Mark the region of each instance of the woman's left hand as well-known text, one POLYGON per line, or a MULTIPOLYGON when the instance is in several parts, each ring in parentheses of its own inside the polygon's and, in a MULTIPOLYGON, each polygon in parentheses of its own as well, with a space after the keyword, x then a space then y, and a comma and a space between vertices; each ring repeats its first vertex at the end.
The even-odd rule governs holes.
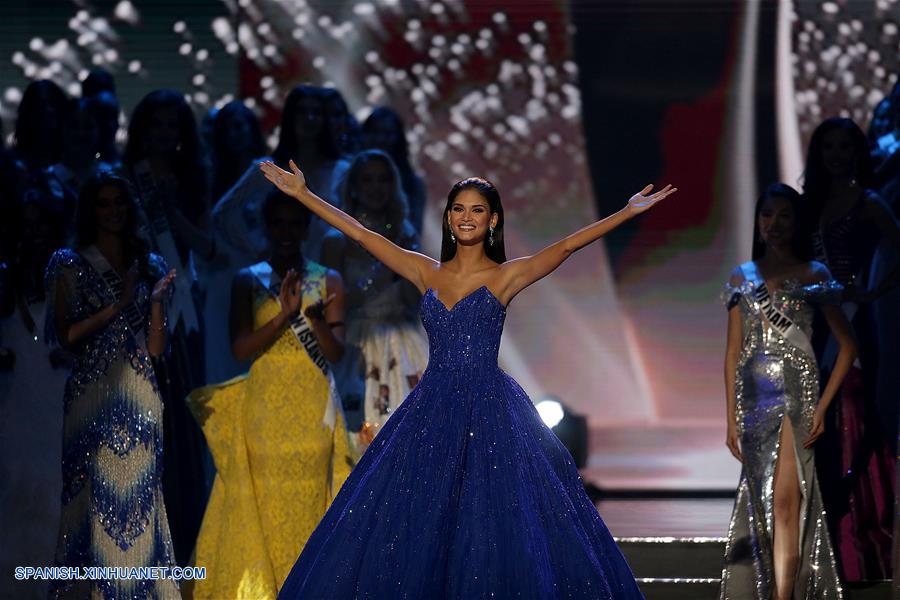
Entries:
POLYGON ((804 448, 810 448, 824 432, 824 422, 826 409, 823 409, 821 405, 816 408, 814 413, 809 435, 803 443, 804 448))
POLYGON ((678 188, 672 187, 671 184, 651 195, 649 195, 653 188, 651 183, 629 199, 626 208, 632 216, 639 214, 647 210, 666 197, 676 192, 678 188))
POLYGON ((307 306, 303 311, 305 317, 311 321, 325 321, 325 308, 335 299, 335 294, 331 294, 324 301, 320 299, 320 300, 307 306))
POLYGON ((176 273, 175 269, 171 269, 165 276, 156 282, 151 294, 151 302, 158 303, 163 301, 166 292, 173 283, 176 273))

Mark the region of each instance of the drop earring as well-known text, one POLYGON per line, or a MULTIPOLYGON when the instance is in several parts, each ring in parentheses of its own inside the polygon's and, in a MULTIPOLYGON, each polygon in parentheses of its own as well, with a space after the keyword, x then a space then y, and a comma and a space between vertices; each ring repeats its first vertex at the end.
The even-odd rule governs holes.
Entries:
POLYGON ((452 231, 452 227, 448 221, 448 230, 451 242, 455 244, 456 240, 455 236, 452 231))
POLYGON ((489 229, 488 244, 493 247, 494 241, 494 228, 492 225, 489 229))

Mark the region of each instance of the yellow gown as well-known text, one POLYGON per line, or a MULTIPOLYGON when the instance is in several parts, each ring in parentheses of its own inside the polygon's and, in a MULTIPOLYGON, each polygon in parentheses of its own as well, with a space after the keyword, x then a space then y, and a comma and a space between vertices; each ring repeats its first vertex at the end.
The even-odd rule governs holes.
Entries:
MULTIPOLYGON (((206 568, 206 580, 197 580, 188 592, 194 599, 274 599, 306 542, 347 476, 353 463, 342 413, 338 409, 333 428, 322 422, 330 401, 328 380, 310 358, 291 330, 287 330, 253 362, 248 374, 194 391, 187 400, 203 431, 213 455, 217 473, 195 549, 195 565, 206 568)), ((278 301, 255 278, 253 290, 254 328, 262 327, 281 310, 278 301)), ((309 261, 303 280, 303 308, 326 296, 325 268, 309 261)))

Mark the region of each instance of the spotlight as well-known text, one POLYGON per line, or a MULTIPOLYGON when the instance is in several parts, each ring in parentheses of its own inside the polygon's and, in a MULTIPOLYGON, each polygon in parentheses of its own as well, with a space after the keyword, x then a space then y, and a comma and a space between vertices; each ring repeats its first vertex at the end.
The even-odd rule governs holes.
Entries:
POLYGON ((542 420, 548 427, 552 429, 558 425, 564 416, 564 410, 561 403, 552 399, 546 399, 536 403, 536 408, 542 420))
POLYGON ((587 441, 588 437, 587 419, 583 415, 578 415, 567 409, 560 399, 554 396, 545 396, 535 403, 535 407, 542 420, 554 433, 570 453, 578 469, 585 467, 587 463, 588 451, 587 441))

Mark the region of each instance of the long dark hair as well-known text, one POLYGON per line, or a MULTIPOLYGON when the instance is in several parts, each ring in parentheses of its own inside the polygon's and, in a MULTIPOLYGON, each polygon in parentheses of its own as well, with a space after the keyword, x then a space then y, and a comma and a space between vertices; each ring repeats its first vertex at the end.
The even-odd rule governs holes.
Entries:
POLYGON ((213 199, 217 200, 231 187, 250 165, 239 162, 240 157, 229 147, 227 139, 227 127, 232 119, 245 119, 250 128, 248 143, 252 157, 262 157, 265 153, 265 146, 259 121, 255 113, 240 101, 233 101, 226 104, 217 112, 213 120, 212 131, 212 149, 214 170, 213 199))
POLYGON ((852 177, 862 189, 869 189, 873 186, 874 169, 866 136, 854 121, 848 118, 832 117, 824 121, 815 129, 809 143, 803 180, 803 191, 811 207, 811 217, 817 224, 829 191, 830 177, 822 156, 825 136, 830 132, 839 129, 848 132, 855 151, 855 168, 852 177))
POLYGON ((765 256, 765 244, 762 239, 759 228, 759 217, 763 204, 768 200, 774 198, 783 198, 790 203, 794 211, 794 226, 791 239, 792 251, 798 259, 807 261, 813 258, 810 221, 807 214, 808 210, 800 193, 790 186, 783 183, 773 183, 766 188, 757 200, 754 212, 754 219, 752 259, 757 260, 765 256))
POLYGON ((38 80, 29 84, 26 88, 18 108, 15 130, 15 152, 28 168, 42 168, 54 163, 58 160, 61 153, 62 129, 61 125, 67 102, 67 97, 61 88, 50 80, 38 80), (54 111, 57 120, 56 127, 49 128, 50 140, 45 137, 47 111, 54 111))
POLYGON ((138 262, 140 271, 143 277, 148 277, 148 251, 147 246, 138 233, 138 218, 136 201, 129 182, 120 176, 107 172, 96 175, 89 179, 82 188, 79 196, 76 214, 76 247, 83 248, 95 243, 97 235, 96 208, 97 199, 101 190, 107 186, 116 187, 126 201, 128 209, 122 233, 125 263, 129 264, 134 261, 138 262))
POLYGON ((325 119, 328 123, 330 133, 333 137, 334 144, 340 154, 345 156, 355 154, 358 150, 358 140, 354 136, 359 133, 358 123, 354 132, 354 119, 350 112, 349 107, 344 97, 339 90, 332 88, 322 88, 323 104, 325 119), (335 109, 343 115, 343 132, 339 133, 333 129, 330 122, 335 109))
POLYGON ((452 241, 450 236, 451 232, 448 221, 448 216, 455 200, 460 193, 465 190, 473 190, 479 193, 488 203, 490 213, 499 215, 493 234, 493 244, 488 244, 486 239, 484 245, 486 256, 498 264, 506 261, 503 229, 504 225, 504 215, 500 195, 494 184, 484 178, 476 177, 471 177, 460 181, 453 185, 448 195, 448 199, 442 215, 442 229, 441 262, 446 262, 452 259, 456 253, 456 242, 452 241))
POLYGON ((161 89, 150 93, 141 100, 132 114, 128 132, 128 140, 122 160, 130 170, 137 163, 147 157, 146 145, 152 116, 157 110, 174 108, 177 113, 180 143, 171 160, 180 189, 179 199, 180 207, 189 219, 196 221, 206 210, 207 181, 202 161, 200 141, 196 122, 193 112, 179 91, 167 89, 161 89))
POLYGON ((298 105, 303 98, 313 98, 320 104, 322 111, 322 126, 316 138, 317 151, 322 158, 328 160, 337 160, 341 155, 335 143, 334 136, 325 114, 323 89, 307 85, 300 85, 293 88, 286 98, 282 112, 278 145, 273 153, 274 162, 286 169, 288 161, 296 158, 299 142, 294 124, 297 114, 298 105))
POLYGON ((404 188, 408 194, 412 193, 417 183, 416 175, 410 161, 408 143, 404 123, 401 117, 394 109, 382 106, 375 108, 362 125, 362 131, 364 135, 369 132, 380 122, 386 122, 396 130, 396 142, 389 148, 380 148, 388 153, 396 165, 403 179, 404 188))

